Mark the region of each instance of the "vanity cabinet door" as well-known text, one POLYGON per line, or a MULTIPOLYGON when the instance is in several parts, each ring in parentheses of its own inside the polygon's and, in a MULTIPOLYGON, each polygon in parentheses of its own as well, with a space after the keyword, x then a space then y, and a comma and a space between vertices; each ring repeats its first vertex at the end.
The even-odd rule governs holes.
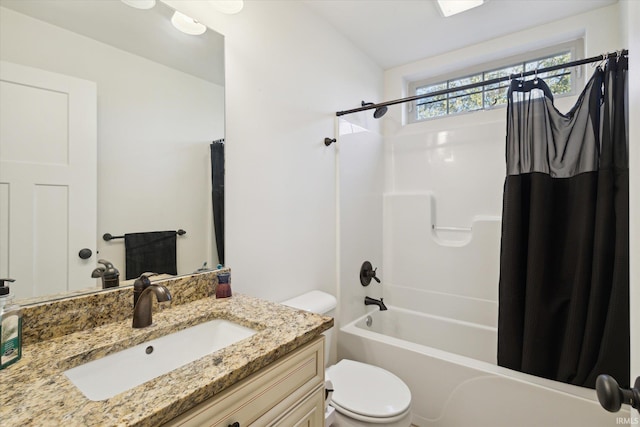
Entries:
POLYGON ((324 386, 324 337, 322 336, 278 360, 234 385, 220 394, 200 404, 168 422, 165 426, 176 426, 189 427, 202 426, 229 427, 268 426, 279 420, 300 402, 317 393, 324 386))
POLYGON ((319 387, 317 390, 292 409, 285 416, 273 423, 269 424, 270 427, 324 427, 324 387, 319 387))

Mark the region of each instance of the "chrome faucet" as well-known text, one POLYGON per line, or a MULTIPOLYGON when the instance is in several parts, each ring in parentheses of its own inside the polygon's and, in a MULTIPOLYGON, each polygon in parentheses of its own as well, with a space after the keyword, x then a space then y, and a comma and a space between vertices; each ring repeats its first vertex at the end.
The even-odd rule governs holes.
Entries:
POLYGON ((383 302, 383 298, 380 298, 380 300, 376 300, 376 299, 365 296, 364 304, 367 305, 375 305, 379 306, 380 311, 388 310, 387 309, 387 308, 383 302))
POLYGON ((143 328, 152 325, 152 294, 155 294, 159 303, 164 302, 171 301, 171 295, 168 289, 164 285, 156 284, 151 284, 140 294, 136 304, 135 305, 133 315, 133 328, 143 328))

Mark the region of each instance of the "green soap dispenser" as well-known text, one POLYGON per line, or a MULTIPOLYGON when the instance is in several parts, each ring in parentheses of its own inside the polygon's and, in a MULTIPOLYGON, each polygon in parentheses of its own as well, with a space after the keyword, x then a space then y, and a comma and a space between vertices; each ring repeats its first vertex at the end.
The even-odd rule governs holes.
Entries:
POLYGON ((0 279, 0 370, 20 360, 22 353, 22 314, 19 306, 13 303, 13 297, 10 292, 10 288, 6 286, 6 282, 14 282, 14 279, 0 279))

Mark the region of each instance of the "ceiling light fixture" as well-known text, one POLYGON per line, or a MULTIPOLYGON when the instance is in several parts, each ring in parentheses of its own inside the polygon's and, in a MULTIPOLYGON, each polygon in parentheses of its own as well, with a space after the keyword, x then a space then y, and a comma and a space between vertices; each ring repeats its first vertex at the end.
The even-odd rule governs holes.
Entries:
POLYGON ((173 26, 182 32, 191 35, 199 35, 203 34, 206 30, 206 26, 200 23, 196 20, 187 16, 181 12, 175 11, 171 19, 173 26))
POLYGON ((474 8, 483 4, 485 0, 436 0, 440 10, 444 17, 448 17, 468 10, 474 8))
POLYGON ((243 0, 210 0, 209 3, 218 11, 225 14, 235 14, 239 12, 243 9, 244 4, 243 0))
POLYGON ((150 9, 154 7, 156 3, 156 0, 120 0, 124 3, 129 6, 133 7, 137 9, 150 9))
POLYGON ((209 2, 217 11, 228 15, 232 15, 241 11, 244 6, 244 0, 209 0, 209 2))

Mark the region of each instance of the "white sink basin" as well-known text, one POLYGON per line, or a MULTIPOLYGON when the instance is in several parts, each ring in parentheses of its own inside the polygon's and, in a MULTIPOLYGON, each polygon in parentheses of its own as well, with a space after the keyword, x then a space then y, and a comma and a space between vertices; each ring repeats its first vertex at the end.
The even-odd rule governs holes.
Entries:
POLYGON ((146 342, 130 348, 78 366, 65 371, 65 375, 77 386, 88 399, 95 401, 103 400, 155 378, 255 334, 254 330, 223 319, 218 319, 200 324, 166 336, 146 342))

